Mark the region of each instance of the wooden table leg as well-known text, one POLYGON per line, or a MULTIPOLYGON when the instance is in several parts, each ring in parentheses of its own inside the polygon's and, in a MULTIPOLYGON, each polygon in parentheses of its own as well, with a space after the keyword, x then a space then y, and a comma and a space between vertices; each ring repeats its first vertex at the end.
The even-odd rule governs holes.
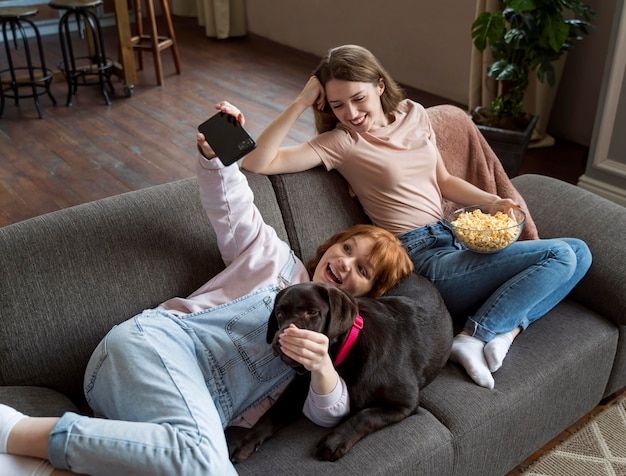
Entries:
POLYGON ((119 76, 123 81, 125 85, 125 95, 130 96, 137 78, 134 53, 131 41, 131 34, 129 12, 127 0, 114 0, 114 7, 117 26, 121 65, 116 65, 116 69, 119 76))

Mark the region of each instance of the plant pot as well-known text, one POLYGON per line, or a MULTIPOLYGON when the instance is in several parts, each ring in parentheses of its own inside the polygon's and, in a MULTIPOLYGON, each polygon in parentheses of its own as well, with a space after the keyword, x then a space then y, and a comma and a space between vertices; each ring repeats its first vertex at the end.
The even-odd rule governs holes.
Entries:
POLYGON ((507 129, 476 124, 479 129, 501 162, 508 176, 511 178, 518 175, 529 143, 534 129, 538 119, 538 115, 533 115, 523 131, 507 129))

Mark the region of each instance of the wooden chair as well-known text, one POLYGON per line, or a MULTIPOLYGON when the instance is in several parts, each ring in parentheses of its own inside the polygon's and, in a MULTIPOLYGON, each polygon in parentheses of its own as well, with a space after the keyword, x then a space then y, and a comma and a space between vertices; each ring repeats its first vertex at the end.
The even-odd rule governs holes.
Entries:
POLYGON ((144 50, 151 50, 153 55, 155 71, 158 85, 162 86, 164 83, 164 78, 160 51, 171 47, 177 75, 181 73, 181 65, 168 3, 168 0, 161 0, 161 9, 167 25, 167 36, 158 36, 156 17, 154 5, 154 0, 145 0, 147 11, 147 19, 149 23, 150 34, 144 33, 143 25, 142 6, 142 0, 133 0, 134 14, 135 12, 136 35, 132 36, 131 40, 133 47, 138 53, 138 69, 143 70, 143 54, 144 50))

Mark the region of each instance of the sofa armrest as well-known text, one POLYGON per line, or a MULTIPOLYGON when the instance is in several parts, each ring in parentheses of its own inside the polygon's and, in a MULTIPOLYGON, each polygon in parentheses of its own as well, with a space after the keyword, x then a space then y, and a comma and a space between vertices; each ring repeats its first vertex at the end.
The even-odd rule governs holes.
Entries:
POLYGON ((572 292, 570 297, 619 325, 626 325, 626 261, 623 256, 626 245, 626 208, 574 185, 549 177, 531 174, 514 177, 513 182, 525 199, 529 210, 536 224, 541 238, 574 237, 584 240, 589 246, 593 256, 593 263, 588 273, 572 292))

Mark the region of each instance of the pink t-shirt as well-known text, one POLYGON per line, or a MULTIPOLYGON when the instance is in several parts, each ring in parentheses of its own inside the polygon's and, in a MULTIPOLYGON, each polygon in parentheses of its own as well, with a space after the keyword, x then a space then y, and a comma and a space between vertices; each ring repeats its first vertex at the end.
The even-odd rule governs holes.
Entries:
POLYGON ((327 170, 337 169, 347 180, 373 223, 397 235, 425 225, 434 223, 443 217, 441 192, 436 179, 437 152, 435 135, 426 111, 420 104, 407 99, 400 103, 398 111, 393 114, 393 118, 387 126, 364 134, 356 133, 339 123, 334 130, 320 134, 309 141, 327 170))

